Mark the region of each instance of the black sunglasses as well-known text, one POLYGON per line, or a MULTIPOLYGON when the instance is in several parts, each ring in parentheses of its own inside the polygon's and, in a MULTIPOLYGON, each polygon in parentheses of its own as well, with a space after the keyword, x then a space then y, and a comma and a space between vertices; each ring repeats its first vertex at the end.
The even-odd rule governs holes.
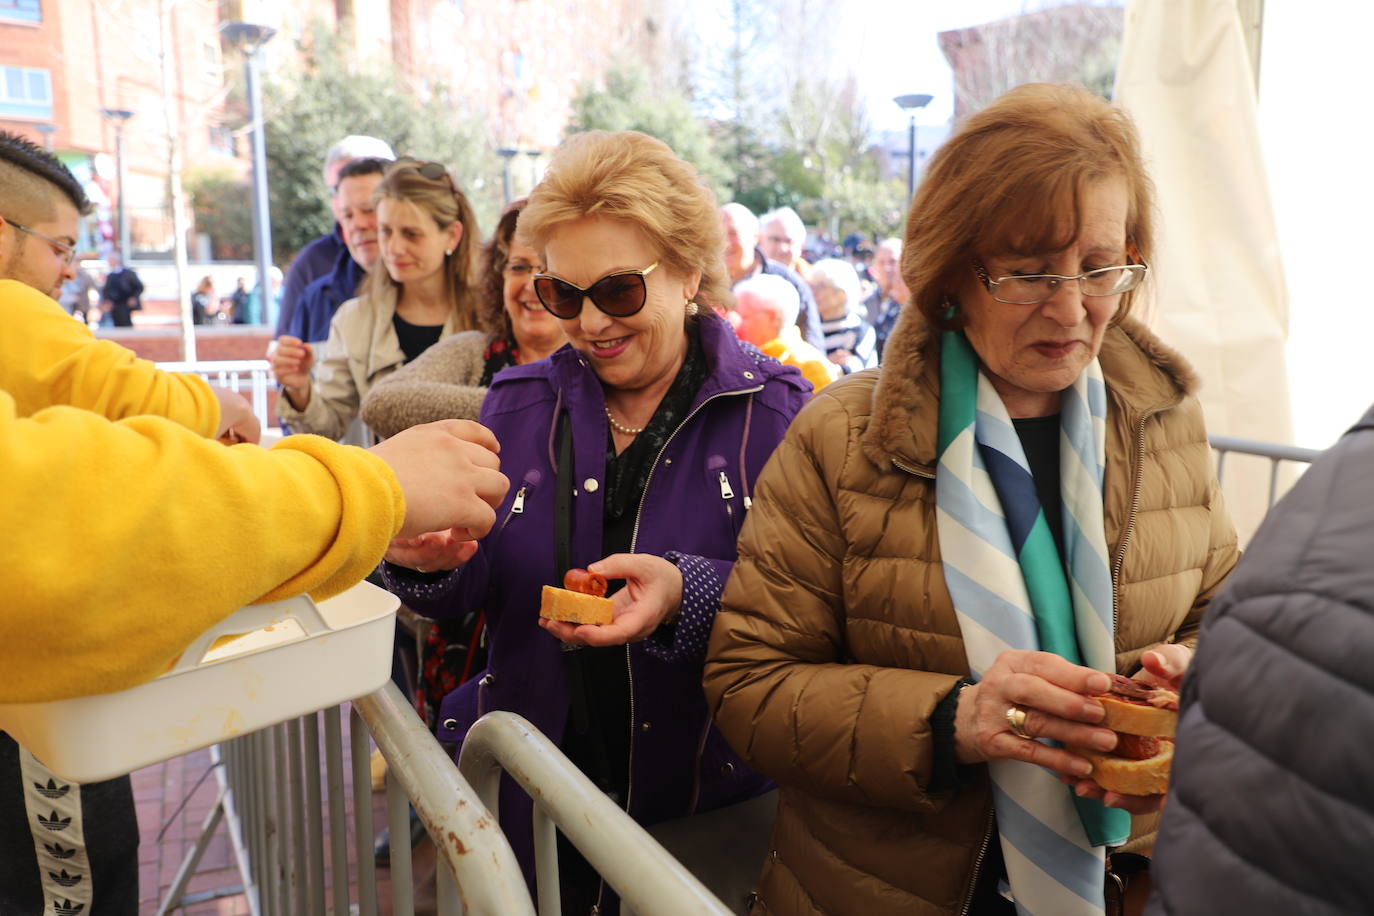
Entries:
POLYGON ((439 162, 414 159, 402 159, 397 162, 402 165, 414 168, 421 177, 432 181, 445 180, 453 192, 457 194, 457 188, 446 166, 439 162))
POLYGON ((659 266, 659 261, 641 270, 625 270, 606 275, 585 289, 551 275, 541 273, 535 275, 535 292, 542 305, 557 318, 568 320, 577 318, 582 311, 584 299, 590 298, 595 306, 605 314, 619 318, 632 316, 642 310, 647 300, 647 275, 659 266))

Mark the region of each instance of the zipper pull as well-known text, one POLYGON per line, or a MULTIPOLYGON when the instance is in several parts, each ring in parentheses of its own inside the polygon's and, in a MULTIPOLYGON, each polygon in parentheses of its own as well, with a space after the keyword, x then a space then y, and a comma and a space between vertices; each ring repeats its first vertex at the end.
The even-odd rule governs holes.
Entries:
POLYGON ((733 499, 735 494, 732 489, 728 477, 723 469, 719 473, 720 490, 722 499, 727 500, 733 499))
POLYGON ((525 498, 527 487, 523 485, 517 492, 516 496, 511 508, 511 514, 523 514, 525 498))

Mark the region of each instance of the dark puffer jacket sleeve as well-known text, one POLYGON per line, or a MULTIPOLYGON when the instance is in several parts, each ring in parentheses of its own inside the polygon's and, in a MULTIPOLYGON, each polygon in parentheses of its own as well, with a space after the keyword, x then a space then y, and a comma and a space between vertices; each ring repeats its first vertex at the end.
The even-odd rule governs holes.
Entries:
POLYGON ((847 414, 838 400, 821 396, 804 409, 761 474, 753 507, 740 537, 739 554, 714 624, 705 675, 705 690, 719 730, 751 767, 779 782, 843 801, 909 810, 933 810, 943 801, 929 792, 932 752, 930 719, 939 701, 956 686, 959 676, 854 663, 845 658, 842 564, 847 549, 834 498, 846 460, 864 460, 847 450, 847 414))
POLYGON ((1287 497, 1273 509, 1203 623, 1200 647, 1185 686, 1171 792, 1155 851, 1155 893, 1148 912, 1154 916, 1243 914, 1247 916, 1368 913, 1374 910, 1374 792, 1374 759, 1368 738, 1374 731, 1374 427, 1373 409, 1357 428, 1307 471, 1287 497))

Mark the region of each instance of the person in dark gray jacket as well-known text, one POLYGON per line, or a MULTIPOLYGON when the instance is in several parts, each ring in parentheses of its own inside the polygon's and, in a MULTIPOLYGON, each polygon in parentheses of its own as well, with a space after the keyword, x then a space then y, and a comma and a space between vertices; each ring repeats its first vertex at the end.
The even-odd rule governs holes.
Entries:
POLYGON ((1153 859, 1154 890, 1147 916, 1270 916, 1320 916, 1374 912, 1374 640, 1374 413, 1374 408, 1314 465, 1269 515, 1203 623, 1200 645, 1184 687, 1171 789, 1153 859))

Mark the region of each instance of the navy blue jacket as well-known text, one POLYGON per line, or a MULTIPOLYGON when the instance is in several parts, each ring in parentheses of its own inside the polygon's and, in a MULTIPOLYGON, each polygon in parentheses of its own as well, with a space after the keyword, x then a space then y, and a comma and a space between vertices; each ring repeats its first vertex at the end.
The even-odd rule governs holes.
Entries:
POLYGON ((288 332, 294 314, 307 288, 314 282, 332 271, 341 252, 347 251, 340 227, 336 221, 332 231, 311 241, 299 252, 287 271, 282 292, 276 332, 276 337, 288 332))
POLYGON ((1146 912, 1152 915, 1328 916, 1374 912, 1374 757, 1369 736, 1374 735, 1374 407, 1347 435, 1320 458, 1268 516, 1203 622, 1198 651, 1184 686, 1170 796, 1154 850, 1154 895, 1146 912))
POLYGON ((366 273, 352 258, 345 246, 337 256, 331 271, 312 282, 306 289, 282 332, 308 342, 320 342, 328 339, 330 326, 334 314, 343 303, 355 297, 357 288, 366 273))

